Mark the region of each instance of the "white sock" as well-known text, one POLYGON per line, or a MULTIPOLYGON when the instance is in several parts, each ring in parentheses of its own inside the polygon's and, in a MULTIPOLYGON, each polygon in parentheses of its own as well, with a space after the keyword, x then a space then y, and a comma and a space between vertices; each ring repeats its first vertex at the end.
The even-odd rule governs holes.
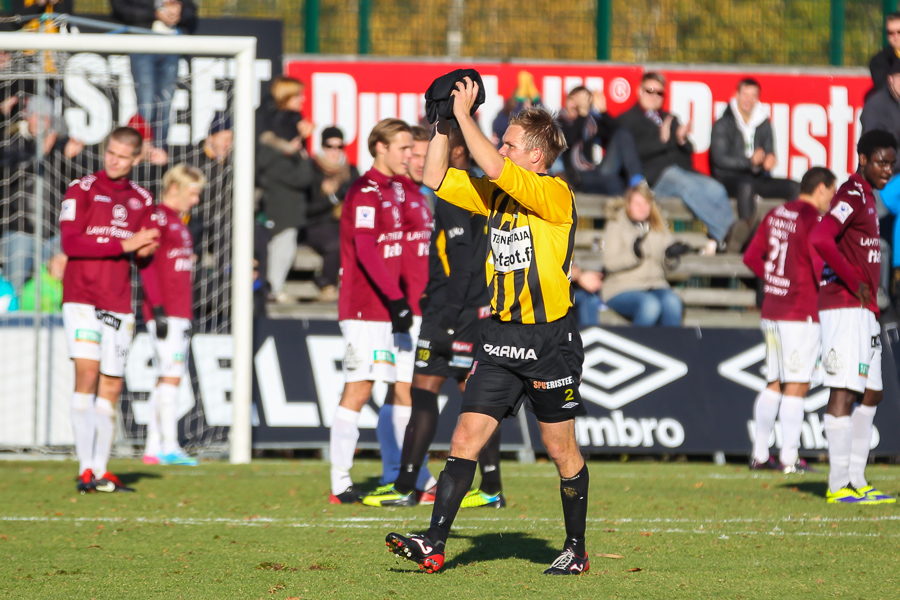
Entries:
POLYGON ((115 427, 115 406, 111 401, 97 396, 94 407, 94 411, 96 422, 96 430, 93 461, 93 468, 97 478, 101 477, 106 473, 114 439, 115 427))
POLYGON ((178 441, 177 429, 178 419, 176 410, 178 389, 176 386, 169 384, 159 384, 157 388, 159 412, 159 419, 162 442, 162 454, 170 454, 181 450, 178 441))
POLYGON ((92 467, 95 427, 94 410, 94 395, 74 392, 71 398, 71 417, 75 441, 76 453, 79 463, 79 475, 85 470, 92 467))
POLYGON ((353 464, 353 459, 359 435, 358 422, 360 417, 360 413, 338 405, 330 432, 330 448, 332 493, 337 495, 343 492, 353 483, 349 473, 353 464))
POLYGON ((395 437, 398 447, 402 450, 405 437, 405 432, 410 419, 412 407, 410 406, 402 406, 394 404, 392 419, 395 437))
POLYGON ((840 417, 824 414, 824 428, 828 444, 828 450, 830 467, 829 474, 829 487, 832 492, 836 492, 842 488, 850 484, 849 465, 853 427, 849 416, 840 417))
POLYGON ((780 460, 783 465, 788 466, 796 464, 799 459, 799 449, 803 422, 805 417, 804 398, 785 395, 782 399, 779 410, 779 417, 782 433, 782 447, 780 455, 780 460))
POLYGON ((158 407, 159 401, 157 388, 154 388, 150 393, 147 404, 148 408, 148 418, 146 438, 144 453, 145 456, 155 456, 161 453, 161 437, 159 423, 159 412, 158 407))
POLYGON ((873 422, 877 407, 873 406, 857 405, 850 418, 852 425, 852 438, 850 450, 850 460, 849 473, 851 485, 859 489, 868 485, 865 478, 865 469, 867 464, 873 432, 873 422))
POLYGON ((765 387, 758 395, 754 404, 755 438, 753 448, 753 457, 759 462, 764 463, 769 460, 769 441, 778 414, 778 410, 782 395, 765 387))

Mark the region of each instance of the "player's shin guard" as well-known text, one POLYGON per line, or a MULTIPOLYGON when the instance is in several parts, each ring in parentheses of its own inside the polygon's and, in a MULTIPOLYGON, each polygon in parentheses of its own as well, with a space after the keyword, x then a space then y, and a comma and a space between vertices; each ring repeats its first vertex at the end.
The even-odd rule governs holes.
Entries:
POLYGON ((849 469, 849 476, 851 484, 855 488, 860 489, 868 485, 865 476, 865 470, 869 455, 873 431, 873 422, 877 407, 875 406, 857 405, 850 417, 852 428, 849 469))
POLYGON ((571 548, 576 555, 585 556, 585 538, 589 483, 589 473, 586 462, 581 470, 574 476, 570 478, 560 478, 560 488, 566 533, 565 548, 571 548))
POLYGON ((435 436, 439 416, 437 394, 423 389, 411 387, 412 407, 410 418, 405 433, 401 461, 400 472, 395 483, 395 487, 399 492, 408 493, 415 489, 421 466, 427 455, 428 450, 435 436))
POLYGON ((336 495, 344 492, 352 483, 349 473, 353 464, 353 459, 359 435, 358 422, 360 417, 360 413, 338 405, 330 432, 330 449, 332 493, 336 495))
POLYGON ((489 495, 495 495, 502 491, 502 487, 500 471, 500 435, 501 429, 498 427, 481 452, 479 456, 479 460, 482 479, 479 488, 483 492, 489 495))
POLYGON ((458 512, 463 498, 471 487, 478 462, 450 456, 444 470, 439 477, 430 528, 425 535, 443 550, 453 522, 458 512))
POLYGON ((94 394, 75 393, 71 397, 71 416, 76 447, 76 454, 79 461, 79 473, 83 473, 85 469, 93 468, 93 452, 95 432, 94 403, 94 394))
POLYGON ((850 476, 849 472, 852 435, 852 428, 851 417, 836 417, 829 414, 824 414, 824 429, 829 446, 828 451, 830 468, 829 473, 829 490, 835 492, 850 484, 850 476))
POLYGON ((157 387, 158 413, 159 422, 162 444, 162 454, 169 454, 177 452, 180 448, 178 441, 177 430, 178 417, 177 412, 177 400, 178 388, 170 384, 159 384, 157 387))
POLYGON ((753 458, 762 464, 769 460, 769 440, 774 427, 782 395, 765 387, 757 396, 754 406, 755 436, 753 450, 753 458))
POLYGON ((799 459, 799 448, 803 423, 805 415, 804 404, 804 398, 786 395, 782 398, 779 410, 779 418, 782 429, 782 447, 780 455, 780 463, 785 466, 795 465, 799 459))
POLYGON ((94 406, 94 411, 96 428, 93 458, 93 468, 98 477, 107 472, 108 462, 112 451, 115 429, 115 404, 107 399, 97 397, 94 406))

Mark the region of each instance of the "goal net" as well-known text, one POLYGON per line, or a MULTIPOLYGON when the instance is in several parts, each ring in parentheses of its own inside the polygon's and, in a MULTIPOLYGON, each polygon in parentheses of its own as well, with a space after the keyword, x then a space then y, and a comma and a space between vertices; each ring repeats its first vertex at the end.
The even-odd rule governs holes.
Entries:
MULTIPOLYGON (((74 387, 74 368, 68 359, 60 306, 61 274, 66 262, 60 247, 58 221, 60 206, 68 183, 103 168, 103 142, 115 126, 132 125, 145 136, 145 154, 130 177, 159 198, 162 175, 173 165, 182 163, 198 167, 209 180, 187 223, 195 237, 194 331, 186 376, 182 381, 178 396, 179 437, 189 451, 221 451, 227 448, 234 410, 233 396, 241 398, 240 412, 249 415, 249 373, 235 371, 240 359, 234 334, 249 348, 249 294, 234 293, 241 279, 252 278, 248 260, 232 258, 252 255, 252 236, 241 219, 252 221, 252 99, 235 91, 253 85, 239 65, 239 51, 256 52, 254 39, 169 36, 45 34, 0 34, 0 194, 0 434, 0 447, 68 451, 73 443, 68 402, 74 387), (177 80, 171 93, 159 89, 152 103, 139 106, 130 62, 133 54, 146 53, 150 45, 156 52, 163 45, 169 53, 158 57, 177 64, 177 80), (239 213, 234 210, 236 183, 245 197, 239 213), (250 146, 250 157, 235 155, 235 142, 250 146)), ((146 401, 156 382, 150 341, 143 326, 141 286, 135 269, 133 303, 138 325, 126 368, 117 439, 120 452, 139 452, 143 445, 148 415, 146 401)), ((249 458, 249 434, 239 450, 249 458)))

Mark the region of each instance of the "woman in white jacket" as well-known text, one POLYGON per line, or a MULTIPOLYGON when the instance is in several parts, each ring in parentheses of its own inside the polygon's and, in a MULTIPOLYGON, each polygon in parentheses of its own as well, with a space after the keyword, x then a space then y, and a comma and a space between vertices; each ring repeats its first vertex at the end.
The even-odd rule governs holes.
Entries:
POLYGON ((653 193, 646 182, 642 182, 627 191, 625 205, 607 225, 604 237, 604 267, 606 274, 601 292, 604 302, 618 313, 632 321, 634 326, 681 326, 683 306, 681 299, 672 290, 665 277, 666 262, 673 260, 688 250, 686 245, 675 242, 655 203, 653 193))

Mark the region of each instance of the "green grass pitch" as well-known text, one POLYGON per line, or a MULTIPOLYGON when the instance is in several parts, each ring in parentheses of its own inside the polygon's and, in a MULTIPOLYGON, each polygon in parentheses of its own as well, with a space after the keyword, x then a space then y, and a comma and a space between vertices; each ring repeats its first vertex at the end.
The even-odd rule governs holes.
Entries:
MULTIPOLYGON (((900 509, 897 505, 863 506, 828 505, 824 500, 826 473, 796 476, 748 471, 744 465, 656 462, 592 462, 587 541, 592 570, 582 577, 548 577, 541 574, 562 548, 563 529, 556 472, 547 461, 531 465, 503 462, 503 477, 509 505, 506 509, 462 509, 448 545, 446 569, 430 576, 387 552, 383 540, 388 531, 417 532, 427 528, 431 507, 395 509, 327 505, 328 464, 312 460, 266 460, 243 466, 204 461, 199 467, 148 467, 136 461, 115 461, 110 467, 138 491, 134 494, 76 494, 74 461, 0 461, 0 599, 290 599, 328 600, 459 599, 751 599, 855 598, 877 600, 900 597, 900 509)), ((868 470, 870 482, 889 494, 900 492, 900 466, 873 465, 868 470)), ((380 464, 364 459, 353 468, 356 482, 374 487, 380 464)))

